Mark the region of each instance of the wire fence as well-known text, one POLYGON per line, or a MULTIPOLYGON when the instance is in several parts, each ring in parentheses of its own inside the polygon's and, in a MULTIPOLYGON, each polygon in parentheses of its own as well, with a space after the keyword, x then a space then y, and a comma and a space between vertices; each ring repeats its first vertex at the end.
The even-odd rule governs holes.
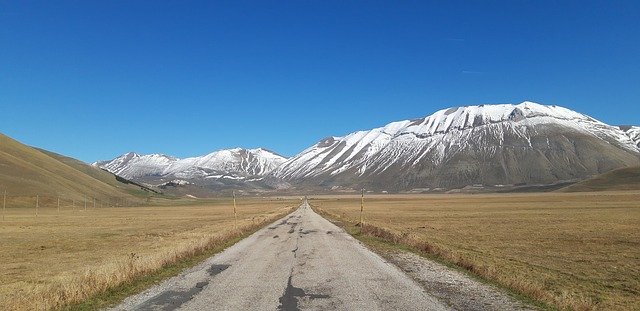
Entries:
POLYGON ((32 210, 33 217, 38 217, 39 214, 45 213, 69 211, 88 211, 94 209, 121 207, 148 206, 149 200, 127 197, 112 197, 85 195, 78 196, 78 195, 69 196, 61 195, 13 195, 5 190, 0 193, 2 220, 6 220, 13 212, 19 210, 20 214, 24 215, 26 210, 32 210))

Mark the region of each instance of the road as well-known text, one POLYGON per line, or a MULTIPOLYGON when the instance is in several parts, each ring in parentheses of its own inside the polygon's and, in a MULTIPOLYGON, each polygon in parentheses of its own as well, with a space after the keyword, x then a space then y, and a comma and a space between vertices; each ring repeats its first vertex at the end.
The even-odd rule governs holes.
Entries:
POLYGON ((448 310, 448 308, 426 292, 422 287, 396 267, 370 251, 343 230, 315 213, 305 201, 295 212, 259 231, 183 274, 136 296, 131 297, 113 310, 341 310, 448 310))

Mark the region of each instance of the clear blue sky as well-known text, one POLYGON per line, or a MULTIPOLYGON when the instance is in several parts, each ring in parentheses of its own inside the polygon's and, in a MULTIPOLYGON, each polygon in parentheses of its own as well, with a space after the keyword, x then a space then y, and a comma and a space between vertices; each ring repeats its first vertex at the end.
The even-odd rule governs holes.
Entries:
POLYGON ((324 137, 381 126, 392 121, 425 116, 445 107, 489 103, 516 103, 526 100, 569 107, 611 124, 640 124, 640 1, 388 1, 42 1, 0 1, 0 132, 26 143, 88 161, 111 158, 125 152, 164 153, 181 157, 194 156, 229 147, 265 147, 290 157, 324 137))

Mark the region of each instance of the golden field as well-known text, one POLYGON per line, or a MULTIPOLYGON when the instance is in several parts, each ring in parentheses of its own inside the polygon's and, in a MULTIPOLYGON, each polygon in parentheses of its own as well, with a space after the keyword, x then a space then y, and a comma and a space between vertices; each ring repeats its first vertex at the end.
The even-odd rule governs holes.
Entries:
POLYGON ((86 212, 79 206, 73 209, 65 205, 59 213, 55 207, 40 208, 36 218, 34 208, 7 208, 5 221, 0 221, 0 240, 2 244, 0 255, 0 301, 4 310, 47 310, 78 303, 96 294, 161 269, 165 266, 198 254, 238 237, 242 233, 255 229, 289 212, 299 205, 299 200, 238 198, 238 230, 234 230, 233 203, 228 199, 219 199, 186 206, 135 207, 123 208, 88 208, 86 212))
MULTIPOLYGON (((553 308, 572 310, 640 310, 640 191, 621 191, 620 192, 450 195, 379 195, 365 196, 364 226, 361 233, 394 243, 401 244, 456 265, 553 308)), ((360 196, 318 196, 311 199, 312 206, 326 216, 343 222, 352 229, 359 220, 360 196)))

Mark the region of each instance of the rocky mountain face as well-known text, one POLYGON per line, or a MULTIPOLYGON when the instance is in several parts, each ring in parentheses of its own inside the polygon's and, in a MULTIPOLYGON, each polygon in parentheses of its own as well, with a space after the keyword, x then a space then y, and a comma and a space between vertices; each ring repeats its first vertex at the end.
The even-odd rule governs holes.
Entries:
POLYGON ((624 131, 635 144, 640 148, 640 126, 620 126, 620 129, 624 131))
POLYGON ((624 129, 608 125, 586 115, 559 106, 546 106, 531 102, 517 104, 482 105, 444 109, 424 118, 394 122, 380 128, 352 133, 342 137, 328 137, 289 159, 269 174, 269 179, 285 181, 295 187, 313 186, 326 188, 345 187, 385 190, 405 190, 417 188, 457 188, 478 184, 496 186, 524 184, 542 184, 581 179, 620 167, 640 165, 640 151, 637 128, 624 129))

